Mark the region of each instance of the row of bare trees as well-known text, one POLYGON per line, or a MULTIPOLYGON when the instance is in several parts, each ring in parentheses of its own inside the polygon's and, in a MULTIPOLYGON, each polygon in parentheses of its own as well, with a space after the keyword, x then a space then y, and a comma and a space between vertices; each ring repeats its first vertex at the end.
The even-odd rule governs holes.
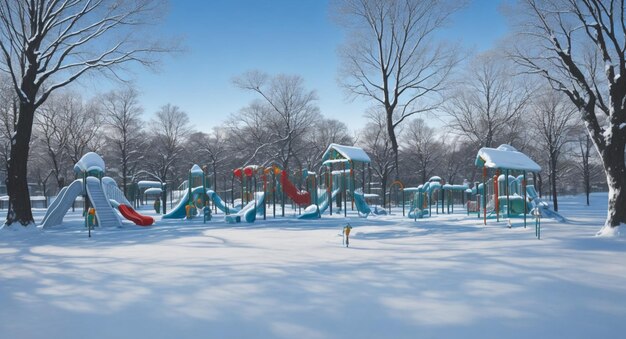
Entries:
MULTIPOLYGON (((575 110, 565 98, 547 88, 534 89, 533 94, 522 98, 523 104, 517 103, 515 113, 502 117, 503 112, 509 112, 498 105, 509 105, 511 88, 521 83, 512 73, 484 71, 504 68, 496 65, 496 58, 488 58, 478 57, 475 63, 484 75, 469 82, 460 82, 447 94, 449 103, 441 113, 449 116, 448 124, 432 126, 438 120, 410 119, 398 132, 400 165, 397 177, 394 150, 387 133, 384 112, 373 109, 364 117, 368 121, 363 129, 352 135, 344 123, 326 118, 318 111, 316 92, 305 88, 302 77, 291 75, 273 76, 256 71, 246 73, 234 79, 235 87, 256 92, 258 97, 208 133, 194 130, 186 113, 175 105, 165 104, 146 121, 137 89, 125 87, 86 100, 76 92, 64 91, 53 94, 36 113, 29 176, 32 182, 37 182, 44 195, 52 195, 74 178, 73 165, 86 151, 95 151, 103 155, 107 163, 109 175, 117 179, 126 194, 133 180, 157 178, 175 188, 186 177, 186 172, 194 162, 207 166, 216 190, 229 190, 232 169, 248 164, 278 165, 284 168, 318 171, 322 154, 330 143, 362 146, 371 157, 371 180, 380 190, 382 202, 386 203, 391 183, 398 178, 406 185, 418 185, 436 174, 451 183, 473 182, 479 176, 473 164, 477 148, 508 143, 529 154, 543 166, 547 184, 543 191, 550 193, 558 210, 558 192, 590 192, 592 183, 602 182, 597 176, 600 164, 588 136, 574 115, 575 110), (471 112, 471 120, 478 122, 470 128, 461 128, 467 112, 471 112), (468 96, 466 88, 470 85, 485 88, 468 96), (494 83, 507 84, 506 91, 496 87, 494 83), (491 134, 488 139, 479 137, 491 134)), ((13 117, 10 109, 3 113, 3 125, 11 125, 13 117)), ((8 139, 3 133, 4 147, 8 148, 8 139)))
MULTIPOLYGON (((559 159, 567 142, 568 116, 576 115, 583 123, 590 139, 579 138, 581 153, 592 143, 599 154, 609 190, 608 216, 605 226, 606 233, 626 221, 626 99, 626 33, 624 1, 615 0, 520 0, 512 15, 518 34, 505 50, 519 68, 504 66, 489 56, 477 61, 461 81, 452 86, 455 67, 462 61, 458 47, 442 42, 439 32, 463 2, 448 0, 425 1, 409 0, 336 0, 331 2, 332 11, 348 34, 341 52, 341 83, 355 97, 364 98, 374 104, 370 127, 384 128, 385 136, 366 129, 368 148, 385 153, 390 144, 394 180, 401 177, 400 152, 404 146, 399 137, 409 121, 419 114, 436 112, 452 117, 451 134, 456 135, 460 147, 446 142, 445 153, 467 154, 462 145, 491 146, 502 140, 524 150, 543 143, 553 193, 559 176, 559 159), (518 69, 528 77, 526 85, 542 78, 551 91, 565 95, 567 103, 558 95, 542 89, 511 83, 507 77, 518 69), (530 119, 534 127, 531 134, 524 119, 530 119)), ((47 154, 62 151, 58 159, 70 159, 103 139, 93 137, 99 129, 79 130, 85 126, 99 124, 122 137, 109 141, 107 147, 115 149, 123 164, 124 182, 133 168, 132 159, 138 158, 125 150, 134 141, 124 138, 139 131, 119 131, 111 127, 112 117, 104 122, 97 110, 110 111, 111 107, 81 100, 60 91, 84 75, 98 73, 117 78, 126 65, 134 63, 151 66, 159 54, 174 50, 160 41, 152 41, 146 27, 160 17, 160 0, 71 0, 65 1, 43 0, 22 1, 2 0, 0 4, 0 70, 8 79, 4 96, 2 137, 9 205, 6 223, 28 225, 33 221, 27 184, 28 162, 33 152, 31 145, 49 143, 47 154), (32 129, 56 119, 57 113, 70 128, 61 134, 53 128, 42 131, 32 129), (64 133, 79 133, 66 138, 64 133)), ((342 125, 319 118, 315 92, 306 89, 298 76, 273 76, 251 71, 234 80, 239 88, 258 94, 258 98, 229 121, 227 138, 245 162, 274 158, 285 167, 313 164, 315 156, 303 156, 316 149, 306 140, 322 140, 330 135, 312 138, 307 130, 319 123, 340 130, 342 125)), ((140 140, 150 143, 140 149, 156 152, 145 160, 157 177, 168 178, 179 162, 175 160, 189 147, 188 139, 177 137, 177 133, 186 134, 189 122, 176 106, 166 105, 157 114, 149 134, 140 140)), ((54 175, 57 182, 63 177, 59 168, 38 174, 42 179, 54 175)), ((380 176, 387 174, 389 163, 380 156, 380 176)), ((446 171, 458 173, 460 167, 447 162, 446 171)), ((580 159, 590 159, 589 152, 580 159)))
POLYGON ((334 0, 334 10, 348 37, 341 53, 343 86, 354 96, 366 99, 384 113, 386 130, 394 155, 394 166, 399 177, 399 152, 398 131, 409 117, 418 113, 436 111, 443 108, 453 117, 454 127, 465 137, 484 146, 491 146, 498 133, 503 133, 506 140, 520 137, 519 115, 536 95, 547 97, 533 102, 537 111, 560 111, 547 117, 533 118, 533 123, 547 146, 549 174, 554 185, 559 170, 557 163, 566 139, 563 119, 575 114, 583 124, 600 157, 609 189, 608 216, 602 234, 612 234, 615 228, 626 221, 626 77, 626 47, 625 2, 618 0, 519 0, 512 4, 510 21, 514 23, 514 36, 503 49, 518 67, 510 68, 484 59, 471 67, 457 93, 451 97, 441 98, 450 81, 453 68, 461 61, 454 47, 443 44, 437 34, 462 2, 447 0, 424 1, 408 0, 334 0), (501 76, 512 71, 527 75, 527 84, 541 82, 557 95, 525 86, 515 86, 501 76), (567 103, 559 96, 564 95, 567 103))

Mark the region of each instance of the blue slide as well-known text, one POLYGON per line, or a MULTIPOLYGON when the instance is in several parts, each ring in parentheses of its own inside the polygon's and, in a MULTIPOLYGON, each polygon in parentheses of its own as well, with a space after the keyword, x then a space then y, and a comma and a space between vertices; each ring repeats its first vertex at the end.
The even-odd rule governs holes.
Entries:
POLYGON ((539 210, 542 216, 555 219, 561 222, 567 222, 567 219, 557 212, 556 212, 549 208, 549 204, 541 199, 535 189, 534 185, 527 185, 526 187, 527 195, 533 207, 539 210))
MULTIPOLYGON (((179 203, 168 213, 162 216, 163 219, 181 219, 186 217, 186 205, 188 204, 189 196, 189 192, 187 191, 184 196, 180 199, 179 203)), ((192 189, 192 196, 202 194, 204 193, 204 189, 201 185, 192 189)))
POLYGON ((372 211, 370 207, 367 203, 365 199, 364 195, 360 189, 356 189, 353 193, 355 205, 357 209, 359 216, 363 217, 367 217, 368 215, 372 213, 372 211))
MULTIPOLYGON (((324 190, 322 194, 319 194, 317 200, 318 204, 314 204, 307 207, 299 217, 298 215, 298 219, 316 219, 321 217, 321 216, 329 206, 329 201, 327 197, 327 191, 324 190)), ((330 202, 331 204, 335 199, 336 195, 340 192, 341 188, 337 188, 332 191, 330 202)))
POLYGON ((217 193, 212 190, 207 190, 207 194, 213 202, 217 208, 221 210, 223 212, 228 214, 235 213, 239 212, 239 208, 232 207, 228 207, 227 205, 221 198, 217 193))
MULTIPOLYGON (((181 219, 186 217, 186 206, 188 203, 189 196, 188 190, 176 206, 169 213, 165 214, 162 218, 167 219, 181 219)), ((218 194, 211 190, 206 190, 208 196, 215 204, 219 209, 225 213, 237 213, 239 210, 235 208, 231 208, 227 207, 225 203, 218 194)), ((204 193, 204 189, 201 185, 192 189, 192 196, 198 196, 204 193)))

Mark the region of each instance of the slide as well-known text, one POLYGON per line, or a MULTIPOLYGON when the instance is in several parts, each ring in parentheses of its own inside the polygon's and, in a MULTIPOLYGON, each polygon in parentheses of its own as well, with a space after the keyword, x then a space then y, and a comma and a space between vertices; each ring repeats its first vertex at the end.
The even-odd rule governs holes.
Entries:
POLYGON ((99 179, 95 177, 88 177, 86 185, 88 195, 92 204, 96 211, 97 222, 98 226, 105 227, 121 227, 121 221, 115 212, 103 191, 99 179))
POLYGON ((528 198, 531 200, 532 206, 540 211, 542 216, 555 219, 561 222, 567 222, 567 219, 557 212, 554 211, 549 208, 549 204, 541 199, 538 194, 534 186, 535 185, 527 185, 526 189, 528 198))
MULTIPOLYGON (((182 219, 186 217, 186 206, 188 203, 188 197, 189 193, 187 190, 176 206, 168 213, 162 216, 163 219, 182 219)), ((203 193, 204 189, 201 185, 192 189, 192 195, 198 195, 203 193)))
MULTIPOLYGON (((321 202, 320 200, 319 209, 319 214, 323 214, 329 206, 329 201, 327 198, 327 193, 326 195, 325 193, 324 198, 321 202)), ((331 196, 330 203, 332 203, 335 199, 337 195, 341 190, 341 189, 342 188, 338 187, 331 192, 331 196)))
POLYGON ((372 211, 365 199, 364 195, 360 189, 358 189, 354 191, 354 200, 359 216, 363 217, 367 217, 368 215, 372 213, 372 211))
MULTIPOLYGON (((186 208, 185 208, 188 203, 188 190, 185 193, 178 203, 169 213, 165 214, 162 218, 167 219, 181 219, 186 217, 186 208)), ((227 205, 215 191, 206 189, 206 191, 208 196, 219 209, 225 213, 235 213, 239 212, 239 208, 228 207, 227 205)), ((204 191, 203 186, 199 186, 192 189, 192 195, 195 196, 201 195, 204 191)))
POLYGON ((135 211, 131 206, 124 204, 119 204, 118 209, 123 216, 127 219, 133 222, 137 225, 142 226, 149 226, 154 223, 154 219, 151 217, 142 215, 135 211))
POLYGON ((265 207, 265 192, 255 192, 255 199, 248 202, 240 211, 235 214, 225 215, 225 222, 232 223, 241 222, 242 216, 245 221, 249 223, 253 223, 256 219, 257 213, 262 215, 265 207))
POLYGON ((223 212, 228 214, 232 213, 236 213, 239 212, 239 208, 232 207, 228 207, 227 205, 221 198, 217 193, 212 190, 207 190, 207 194, 213 202, 217 208, 221 210, 223 212))
POLYGON ((283 171, 281 173, 280 181, 286 195, 293 200, 296 204, 301 205, 307 205, 311 203, 310 193, 306 191, 301 191, 297 189, 293 183, 289 181, 288 177, 287 172, 283 171))
POLYGON ((59 193, 57 197, 49 207, 42 221, 42 228, 47 228, 52 226, 56 226, 61 224, 65 215, 76 199, 82 192, 83 188, 83 184, 81 179, 73 181, 69 186, 64 187, 59 193))
MULTIPOLYGON (((318 204, 313 204, 307 207, 299 217, 298 215, 298 219, 315 219, 320 217, 326 210, 329 206, 329 202, 327 196, 327 191, 323 190, 321 194, 318 194, 318 204)), ((332 203, 337 195, 341 190, 340 188, 337 188, 331 192, 331 199, 330 203, 332 203)))

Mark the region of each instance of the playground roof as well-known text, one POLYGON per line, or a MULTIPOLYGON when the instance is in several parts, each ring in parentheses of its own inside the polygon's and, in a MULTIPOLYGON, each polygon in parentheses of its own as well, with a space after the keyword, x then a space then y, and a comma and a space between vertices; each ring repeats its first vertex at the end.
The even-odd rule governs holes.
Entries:
POLYGON ((145 188, 160 188, 162 187, 162 183, 157 181, 141 180, 143 181, 139 181, 137 184, 140 189, 145 188))
POLYGON ((104 173, 105 171, 105 164, 102 158, 97 154, 93 152, 89 152, 84 154, 74 166, 74 170, 82 172, 96 171, 104 173))
POLYGON ((146 195, 158 195, 162 194, 162 189, 160 188, 149 188, 144 191, 145 196, 146 195))
POLYGON ((484 147, 479 150, 476 158, 475 165, 479 167, 495 168, 496 169, 523 170, 533 172, 538 172, 542 169, 538 164, 528 157, 527 155, 516 150, 512 146, 506 145, 502 145, 496 149, 484 147))
POLYGON ((358 147, 348 146, 331 143, 321 158, 324 163, 329 160, 347 159, 353 162, 357 162, 370 163, 371 159, 363 149, 358 147))
POLYGON ((196 164, 194 164, 190 170, 190 173, 193 175, 203 175, 204 173, 202 169, 196 164))

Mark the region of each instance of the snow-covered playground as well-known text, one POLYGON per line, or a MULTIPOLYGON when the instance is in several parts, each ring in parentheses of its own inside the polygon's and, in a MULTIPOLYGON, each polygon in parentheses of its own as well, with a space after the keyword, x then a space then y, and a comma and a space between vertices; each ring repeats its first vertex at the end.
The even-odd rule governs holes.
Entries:
MULTIPOLYGON (((156 217, 156 226, 139 227, 125 221, 122 228, 97 228, 89 239, 80 208, 68 214, 62 226, 28 232, 5 232, 0 240, 0 332, 3 338, 432 338, 618 338, 626 332, 626 237, 604 238, 594 237, 606 218, 606 193, 592 195, 592 206, 585 206, 583 196, 562 197, 560 212, 569 219, 567 224, 543 218, 541 240, 536 239, 533 222, 525 229, 517 218, 509 230, 506 221, 489 220, 485 227, 476 215, 466 216, 460 207, 458 213, 415 220, 404 217, 398 209, 391 215, 359 218, 355 212, 347 213, 352 231, 351 248, 342 247, 341 231, 347 220, 341 214, 314 220, 297 220, 294 215, 253 223, 227 224, 216 214, 212 221, 161 220, 147 206, 138 212, 156 217)), ((35 210, 35 220, 40 223, 46 210, 35 210)))

